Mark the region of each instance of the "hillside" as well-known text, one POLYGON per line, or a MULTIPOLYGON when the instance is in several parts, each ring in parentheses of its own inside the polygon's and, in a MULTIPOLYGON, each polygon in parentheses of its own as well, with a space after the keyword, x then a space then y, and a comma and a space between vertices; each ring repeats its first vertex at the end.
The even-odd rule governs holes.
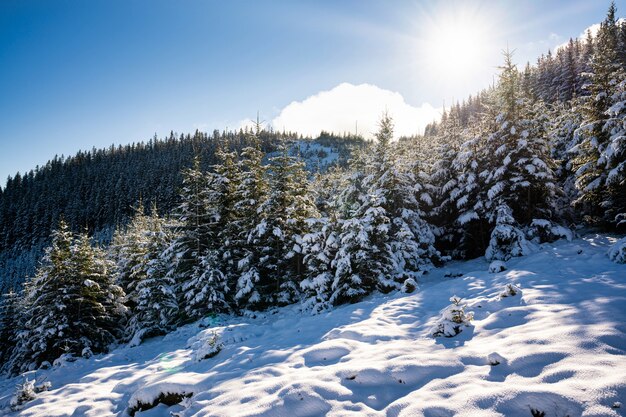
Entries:
MULTIPOLYGON (((236 151, 250 145, 250 131, 216 132, 211 135, 196 131, 194 135, 177 135, 173 133, 168 137, 130 145, 82 151, 71 157, 56 156, 43 166, 22 174, 18 173, 0 187, 0 294, 11 288, 19 288, 26 277, 34 275, 37 264, 49 242, 49 234, 58 224, 60 218, 65 219, 74 231, 88 230, 96 242, 108 244, 116 227, 127 223, 140 199, 149 210, 154 203, 161 214, 172 213, 180 202, 179 194, 182 186, 182 171, 192 165, 194 155, 199 156, 202 170, 209 172, 218 161, 215 156, 216 148, 227 147, 236 151)), ((356 137, 342 137, 322 132, 321 137, 298 139, 298 134, 261 131, 259 137, 262 149, 272 155, 284 144, 290 154, 302 158, 309 172, 322 172, 333 165, 346 165, 352 149, 364 146, 363 138, 356 137)))
POLYGON ((300 312, 297 305, 260 313, 255 317, 211 316, 134 348, 122 346, 106 354, 29 373, 27 377, 51 383, 51 388, 13 414, 7 408, 19 378, 0 380, 0 407, 10 416, 126 416, 130 406, 153 401, 162 392, 192 395, 180 405, 168 407, 162 404, 137 416, 410 416, 621 416, 626 403, 626 266, 610 262, 606 254, 614 238, 603 235, 591 235, 584 238, 536 246, 534 254, 508 261, 508 270, 494 274, 487 272, 488 263, 482 258, 464 262, 452 262, 422 278, 419 291, 409 294, 374 295, 360 302, 314 316, 300 312), (432 337, 433 330, 453 295, 461 297, 475 317, 456 337, 432 337), (215 333, 224 347, 215 357, 200 360, 215 333), (503 298, 509 283, 522 290, 503 298))

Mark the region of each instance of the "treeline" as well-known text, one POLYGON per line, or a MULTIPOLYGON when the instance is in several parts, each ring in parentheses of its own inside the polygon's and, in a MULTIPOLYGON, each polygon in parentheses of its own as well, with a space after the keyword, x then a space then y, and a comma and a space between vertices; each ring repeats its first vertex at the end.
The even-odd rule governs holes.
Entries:
POLYGON ((241 314, 300 301, 303 309, 319 312, 342 303, 357 301, 375 291, 415 291, 419 277, 450 257, 466 258, 483 255, 490 260, 505 260, 528 253, 535 244, 573 235, 568 226, 591 225, 614 231, 626 226, 626 87, 624 25, 618 25, 613 5, 593 40, 584 93, 565 102, 547 102, 528 85, 507 51, 497 84, 480 95, 479 108, 465 125, 458 112, 451 110, 428 137, 415 137, 392 143, 393 123, 390 115, 382 115, 375 143, 355 154, 346 169, 336 168, 311 178, 300 159, 283 149, 267 158, 259 140, 263 133, 259 126, 246 139, 249 145, 238 151, 225 141, 215 151, 215 163, 207 170, 199 156, 183 172, 178 206, 164 216, 155 208, 147 214, 141 199, 128 226, 118 228, 111 244, 105 251, 90 244, 86 234, 73 235, 62 221, 35 277, 28 280, 22 292, 6 294, 1 311, 0 358, 4 370, 14 373, 42 366, 64 354, 64 359, 106 351, 112 340, 139 344, 143 339, 168 332, 175 327, 216 312, 241 314))
MULTIPOLYGON (((173 132, 165 139, 154 138, 147 142, 81 152, 71 157, 56 157, 42 167, 38 167, 23 175, 19 173, 9 178, 0 193, 0 251, 12 247, 28 247, 36 240, 48 237, 62 215, 75 231, 87 228, 92 232, 105 227, 122 223, 132 215, 132 207, 141 196, 148 204, 154 203, 163 210, 169 210, 176 206, 178 190, 182 180, 181 171, 191 165, 194 155, 200 155, 205 170, 216 162, 214 155, 217 145, 226 141, 235 149, 241 149, 248 145, 246 132, 215 132, 211 135, 197 131, 193 134, 176 136, 173 132)), ((293 134, 263 132, 262 138, 264 150, 271 151, 281 142, 298 136, 293 134)))
MULTIPOLYGON (((74 232, 86 230, 96 235, 99 242, 108 243, 116 226, 126 224, 133 215, 132 208, 141 197, 148 210, 155 204, 161 214, 168 213, 179 204, 178 192, 182 184, 182 170, 191 166, 194 156, 198 156, 203 169, 207 170, 217 162, 215 151, 220 144, 227 143, 231 150, 240 150, 250 145, 250 133, 247 128, 236 132, 214 132, 210 135, 203 132, 178 136, 173 133, 162 139, 153 138, 148 142, 81 152, 71 157, 56 157, 43 166, 22 174, 9 177, 4 188, 0 189, 0 292, 5 292, 7 288, 19 286, 25 277, 33 275, 38 260, 43 254, 43 249, 49 242, 49 236, 62 216, 74 232)), ((339 156, 336 164, 345 164, 351 148, 362 146, 363 139, 325 134, 319 140, 308 139, 304 142, 321 143, 335 150, 339 156)), ((259 133, 260 148, 265 152, 275 151, 282 144, 288 145, 300 137, 294 133, 283 133, 264 130, 259 133)), ((312 163, 310 169, 327 168, 312 163)))

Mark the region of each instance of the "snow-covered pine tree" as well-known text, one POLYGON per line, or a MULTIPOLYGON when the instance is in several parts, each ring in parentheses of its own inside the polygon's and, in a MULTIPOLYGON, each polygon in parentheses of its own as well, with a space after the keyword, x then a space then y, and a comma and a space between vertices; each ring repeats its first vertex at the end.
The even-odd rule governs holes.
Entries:
POLYGON ((37 366, 44 361, 51 362, 63 354, 82 355, 85 350, 95 353, 106 351, 109 345, 121 336, 125 321, 126 309, 123 304, 123 290, 110 279, 110 264, 102 250, 92 247, 86 234, 81 234, 75 242, 67 224, 61 220, 58 229, 53 232, 51 245, 47 250, 35 277, 26 284, 24 296, 24 328, 19 330, 18 341, 10 362, 12 372, 20 372, 37 366))
MULTIPOLYGON (((243 242, 241 238, 240 215, 237 207, 240 187, 239 183, 242 179, 241 165, 238 160, 239 158, 236 152, 230 152, 224 148, 216 153, 220 163, 214 166, 215 179, 213 188, 209 194, 209 205, 214 215, 212 227, 217 238, 214 249, 217 257, 216 269, 220 270, 224 276, 225 282, 216 284, 223 292, 222 296, 228 305, 234 305, 234 292, 238 278, 238 264, 243 255, 243 242)), ((218 310, 222 307, 214 303, 213 309, 218 310)))
POLYGON ((331 265, 335 271, 329 301, 333 305, 358 301, 378 288, 381 283, 387 283, 394 272, 394 267, 388 243, 389 227, 390 220, 385 214, 385 210, 381 207, 382 201, 378 195, 365 194, 359 197, 359 204, 349 217, 341 221, 341 230, 338 237, 339 247, 331 265))
POLYGON ((330 307, 330 302, 335 271, 332 266, 333 261, 336 257, 339 246, 340 223, 334 214, 330 216, 312 220, 309 228, 311 232, 302 237, 302 246, 304 255, 304 262, 306 267, 305 278, 301 281, 300 286, 305 295, 304 308, 310 309, 315 313, 325 310, 330 307))
MULTIPOLYGON (((336 235, 329 245, 319 247, 326 249, 328 253, 310 250, 313 255, 309 258, 312 273, 304 283, 306 291, 314 305, 324 308, 327 304, 336 305, 348 302, 355 302, 375 290, 380 274, 388 274, 388 270, 378 271, 375 257, 379 256, 371 246, 370 236, 377 231, 372 224, 365 224, 364 209, 370 198, 364 184, 367 162, 366 149, 353 155, 345 181, 346 185, 336 197, 337 225, 330 223, 324 232, 317 235, 318 240, 330 238, 332 230, 336 228, 336 235), (329 265, 324 265, 322 261, 324 256, 330 256, 334 254, 329 265)), ((379 233, 384 233, 386 238, 386 224, 390 221, 385 217, 376 221, 380 227, 379 233)), ((388 248, 384 246, 384 254, 388 254, 388 248)), ((381 209, 371 213, 380 214, 381 209)), ((370 216, 367 221, 375 220, 370 216)), ((316 241, 310 243, 315 246, 316 241)))
POLYGON ((505 261, 513 257, 527 255, 530 251, 530 246, 523 231, 516 226, 517 223, 513 217, 511 209, 505 204, 502 204, 496 208, 496 216, 495 225, 490 237, 490 241, 485 253, 486 260, 498 260, 505 261))
POLYGON ((208 175, 210 179, 204 192, 205 198, 205 208, 208 215, 208 222, 206 226, 206 231, 211 238, 202 251, 197 254, 199 266, 181 286, 184 296, 185 311, 188 317, 196 319, 210 313, 227 311, 230 307, 227 298, 230 291, 229 282, 234 284, 236 268, 235 262, 238 257, 236 220, 238 216, 235 209, 237 184, 239 177, 236 152, 226 151, 227 144, 222 144, 216 153, 220 162, 213 167, 214 171, 208 175))
POLYGON ((110 344, 122 337, 128 309, 123 305, 124 295, 123 291, 112 279, 113 264, 108 260, 105 251, 97 247, 92 246, 90 238, 85 232, 78 235, 71 247, 71 274, 62 292, 67 300, 65 304, 69 320, 69 330, 75 341, 66 343, 72 353, 81 355, 83 349, 88 348, 94 353, 105 352, 110 344))
POLYGON ((339 246, 339 235, 341 228, 341 211, 339 205, 340 200, 338 197, 347 186, 345 174, 340 168, 332 168, 325 173, 316 176, 313 188, 316 199, 316 204, 321 216, 317 219, 310 219, 309 231, 302 239, 302 250, 304 255, 305 271, 305 279, 299 284, 305 295, 304 308, 311 309, 314 313, 322 311, 330 307, 329 301, 332 294, 332 284, 334 280, 334 270, 332 263, 336 256, 339 246))
POLYGON ((580 99, 576 98, 565 104, 555 104, 550 112, 550 126, 548 130, 548 140, 550 144, 551 156, 555 164, 554 174, 557 188, 563 192, 557 194, 555 202, 555 208, 557 217, 571 224, 575 222, 578 216, 571 206, 571 202, 577 198, 578 194, 575 184, 575 179, 572 173, 572 153, 569 151, 577 145, 576 141, 578 137, 575 133, 582 121, 582 115, 580 111, 580 99))
POLYGON ((179 310, 175 292, 175 282, 168 274, 168 259, 164 254, 171 243, 170 230, 167 226, 165 219, 159 217, 157 209, 153 205, 151 215, 145 219, 145 229, 143 230, 142 249, 143 256, 135 267, 137 281, 133 287, 133 292, 126 297, 134 299, 134 304, 126 330, 126 338, 133 346, 141 343, 144 339, 165 333, 174 327, 179 310))
MULTIPOLYGON (((181 307, 187 303, 187 293, 190 288, 190 282, 197 280, 205 273, 206 269, 201 260, 202 254, 206 253, 215 237, 211 232, 212 214, 209 209, 207 195, 209 188, 209 183, 213 178, 201 170, 199 157, 195 156, 192 167, 183 171, 183 187, 180 193, 181 203, 175 211, 175 225, 174 233, 176 237, 171 246, 166 252, 172 261, 168 274, 176 283, 178 303, 181 307)), ((188 316, 185 309, 181 309, 180 322, 187 322, 197 317, 188 316)))
POLYGON ((266 305, 291 303, 298 292, 299 282, 304 274, 301 236, 307 233, 307 220, 318 215, 309 187, 309 183, 303 162, 287 154, 286 148, 282 148, 278 156, 271 158, 268 173, 269 194, 259 207, 259 211, 261 219, 252 232, 251 241, 259 250, 258 266, 259 281, 255 284, 261 298, 260 303, 266 305))
MULTIPOLYGON (((580 138, 579 143, 573 150, 576 154, 573 163, 576 179, 576 185, 580 192, 580 196, 574 203, 587 214, 592 221, 600 221, 607 225, 615 225, 618 214, 624 208, 613 204, 623 200, 622 194, 624 189, 623 183, 619 186, 619 181, 608 183, 608 176, 612 169, 607 166, 607 153, 614 156, 613 147, 619 143, 613 143, 615 125, 608 120, 620 113, 619 106, 620 100, 619 87, 626 78, 626 73, 619 52, 619 27, 616 20, 616 5, 612 3, 605 19, 600 26, 594 44, 591 67, 590 81, 588 88, 590 95, 583 106, 584 120, 577 132, 580 138), (618 194, 617 202, 613 197, 618 194), (612 188, 617 184, 617 190, 612 188)), ((620 160, 615 158, 611 156, 611 160, 620 160)))
POLYGON ((486 171, 484 154, 485 148, 482 134, 486 120, 481 120, 476 123, 476 126, 468 131, 469 139, 462 143, 452 165, 457 175, 457 179, 449 191, 450 202, 454 205, 450 211, 455 212, 456 218, 453 222, 460 227, 460 236, 455 249, 450 254, 456 257, 474 257, 480 254, 487 246, 489 227, 486 214, 486 193, 484 184, 486 171))
MULTIPOLYGON (((604 164, 604 168, 608 171, 607 178, 607 201, 611 208, 607 216, 621 231, 626 230, 626 78, 618 84, 615 92, 611 98, 612 105, 607 112, 608 118, 603 128, 609 135, 610 144, 601 155, 599 163, 604 164)), ((625 22, 622 26, 626 26, 625 22)))
POLYGON ((117 283, 123 290, 126 295, 126 299, 125 304, 132 312, 137 303, 135 296, 137 295, 136 288, 137 283, 145 278, 145 267, 143 267, 147 249, 146 233, 149 228, 149 220, 145 213, 143 203, 140 201, 136 208, 133 216, 128 225, 123 229, 117 229, 114 234, 109 250, 110 257, 115 264, 114 273, 115 279, 117 283))
MULTIPOLYGON (((496 102, 499 113, 495 121, 495 130, 490 133, 486 142, 487 170, 484 175, 487 194, 485 205, 488 219, 493 226, 501 223, 500 219, 507 217, 507 224, 515 227, 507 216, 502 215, 506 207, 511 213, 511 219, 523 226, 530 225, 535 218, 550 219, 553 214, 553 202, 557 192, 548 145, 545 139, 546 110, 540 101, 534 102, 522 96, 522 92, 519 86, 519 73, 512 62, 511 55, 508 51, 504 54, 505 60, 495 94, 496 102)), ((494 244, 493 234, 490 245, 494 244)))
POLYGON ((456 170, 455 162, 457 158, 464 140, 461 122, 456 112, 451 112, 446 124, 441 126, 441 130, 436 139, 437 146, 435 152, 435 158, 429 178, 433 188, 433 207, 429 214, 428 218, 435 226, 432 231, 436 235, 438 247, 446 253, 456 257, 461 255, 458 244, 462 237, 462 230, 455 221, 458 216, 458 210, 456 206, 453 191, 458 190, 461 173, 456 170))
POLYGON ((577 65, 578 69, 578 76, 576 80, 576 97, 584 97, 589 95, 590 93, 588 86, 590 82, 590 76, 592 72, 592 59, 594 52, 594 40, 591 32, 588 28, 584 42, 581 46, 581 49, 577 65))
POLYGON ((23 321, 18 332, 18 338, 9 363, 11 373, 18 373, 38 365, 44 361, 52 361, 65 352, 65 347, 62 338, 68 327, 68 319, 66 313, 65 296, 60 297, 65 287, 65 281, 71 273, 70 259, 71 255, 72 235, 66 222, 61 220, 58 228, 52 233, 51 244, 48 248, 35 277, 25 281, 23 305, 23 321))
POLYGON ((257 286, 261 278, 258 266, 260 254, 255 243, 255 227, 261 223, 260 205, 267 198, 268 188, 266 176, 267 168, 263 163, 264 154, 260 147, 259 136, 261 132, 260 124, 257 124, 256 132, 251 138, 253 145, 242 150, 239 170, 240 178, 237 185, 235 201, 235 208, 238 214, 238 218, 236 223, 238 244, 241 251, 241 257, 237 263, 237 280, 234 295, 236 306, 240 308, 250 308, 261 307, 261 295, 257 286))
POLYGON ((578 71, 576 65, 576 57, 574 56, 575 50, 574 40, 570 38, 568 46, 559 50, 559 58, 560 68, 558 91, 558 95, 559 101, 564 102, 570 101, 576 94, 576 75, 578 71))
POLYGON ((432 205, 432 199, 421 182, 427 178, 420 177, 419 167, 402 167, 391 143, 393 136, 393 120, 386 112, 381 118, 379 130, 376 135, 377 141, 375 155, 370 161, 364 184, 370 194, 380 201, 380 207, 383 211, 382 215, 389 219, 388 239, 385 243, 389 248, 391 275, 384 277, 380 277, 379 288, 384 291, 400 287, 406 279, 415 277, 432 266, 432 260, 438 258, 438 253, 434 247, 434 236, 429 224, 423 220, 424 213, 419 204, 432 205))

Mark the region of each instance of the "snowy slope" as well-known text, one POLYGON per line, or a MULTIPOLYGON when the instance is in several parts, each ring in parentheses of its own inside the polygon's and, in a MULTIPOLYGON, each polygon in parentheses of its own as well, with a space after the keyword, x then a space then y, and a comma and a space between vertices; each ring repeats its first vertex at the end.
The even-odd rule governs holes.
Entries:
MULTIPOLYGON (((612 239, 600 235, 578 240, 545 245, 535 254, 510 261, 507 271, 491 274, 486 260, 452 263, 432 273, 414 294, 381 295, 316 316, 298 312, 293 306, 254 318, 207 318, 208 329, 197 323, 134 348, 121 347, 108 354, 45 371, 37 371, 36 378, 51 382, 52 390, 40 394, 20 412, 3 411, 10 416, 125 416, 130 403, 149 402, 163 392, 194 394, 186 401, 168 408, 163 404, 135 416, 170 416, 172 411, 181 416, 479 416, 532 416, 531 408, 548 416, 618 416, 626 414, 626 266, 613 263, 605 255, 612 239), (474 315, 473 323, 454 338, 432 338, 432 330, 452 295, 462 297, 474 315), (215 332, 222 337, 223 349, 214 357, 198 361, 205 343, 215 332), (522 293, 504 298, 500 295, 509 283, 519 284, 522 293)), ((0 406, 7 405, 19 379, 0 380, 0 406)))
MULTIPOLYGON (((288 151, 289 155, 299 157, 305 164, 306 170, 310 172, 324 172, 331 166, 338 163, 342 156, 339 150, 336 148, 325 146, 315 140, 297 140, 290 144, 288 151)), ((267 154, 265 160, 268 161, 272 158, 279 155, 281 151, 276 151, 267 154)), ((349 155, 343 155, 344 158, 349 155)))

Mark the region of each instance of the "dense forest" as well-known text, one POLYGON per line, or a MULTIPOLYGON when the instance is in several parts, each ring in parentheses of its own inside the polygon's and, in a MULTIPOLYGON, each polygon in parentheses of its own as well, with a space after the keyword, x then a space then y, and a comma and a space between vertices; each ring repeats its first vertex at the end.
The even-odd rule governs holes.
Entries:
MULTIPOLYGON (((225 143, 232 150, 240 150, 249 145, 251 135, 247 129, 236 132, 224 132, 214 131, 212 135, 197 131, 192 135, 176 135, 172 132, 167 138, 159 139, 155 137, 147 142, 77 153, 71 157, 55 157, 43 167, 38 167, 23 175, 19 173, 8 179, 4 188, 0 190, 0 290, 19 287, 25 277, 34 275, 35 268, 52 231, 62 217, 74 232, 86 230, 100 243, 108 243, 116 226, 127 224, 132 215, 134 207, 141 198, 149 211, 154 205, 161 214, 168 213, 179 203, 179 191, 182 184, 182 170, 191 166, 194 157, 198 156, 202 170, 209 170, 217 161, 214 150, 225 143)), ((290 153, 302 156, 309 163, 308 170, 315 172, 328 168, 323 162, 328 153, 336 153, 330 165, 345 165, 352 148, 363 147, 363 139, 347 136, 337 136, 324 132, 317 139, 301 138, 295 133, 279 133, 264 130, 257 135, 262 150, 269 154, 282 145, 290 147, 290 153)))
POLYGON ((0 213, 4 249, 30 245, 55 227, 36 274, 4 296, 1 310, 0 359, 4 371, 15 373, 48 365, 61 356, 85 356, 106 351, 112 342, 140 343, 146 338, 166 333, 180 325, 216 313, 246 314, 296 302, 315 313, 343 303, 355 302, 374 292, 414 291, 421 276, 449 259, 481 256, 500 261, 527 254, 535 244, 570 237, 582 226, 624 232, 626 225, 626 22, 617 19, 615 7, 611 6, 597 33, 575 41, 519 71, 509 50, 505 52, 497 84, 446 111, 441 120, 428 126, 424 135, 393 141, 393 115, 382 114, 375 141, 354 147, 349 163, 312 175, 299 155, 294 155, 283 141, 296 135, 268 133, 259 125, 252 131, 208 137, 202 134, 101 151, 88 152, 66 160, 59 157, 34 173, 10 179, 2 194, 0 213), (108 246, 96 244, 90 234, 109 225, 117 225, 108 246))

